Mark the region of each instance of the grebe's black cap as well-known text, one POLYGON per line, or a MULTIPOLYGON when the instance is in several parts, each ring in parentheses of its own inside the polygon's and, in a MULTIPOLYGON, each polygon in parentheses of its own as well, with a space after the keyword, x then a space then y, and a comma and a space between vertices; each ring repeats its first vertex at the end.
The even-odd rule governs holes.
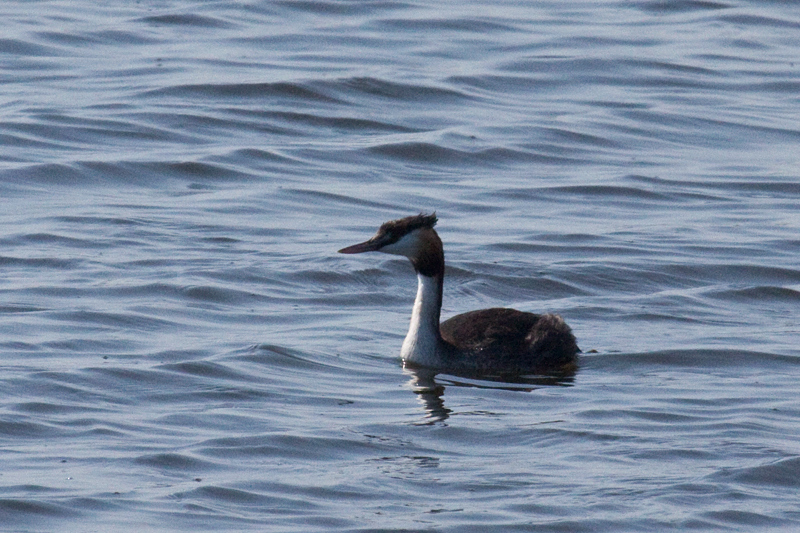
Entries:
POLYGON ((431 214, 421 214, 386 222, 382 224, 375 236, 367 241, 341 249, 338 253, 353 254, 379 250, 383 247, 392 244, 396 242, 406 235, 418 229, 425 228, 433 229, 438 220, 435 212, 431 214))

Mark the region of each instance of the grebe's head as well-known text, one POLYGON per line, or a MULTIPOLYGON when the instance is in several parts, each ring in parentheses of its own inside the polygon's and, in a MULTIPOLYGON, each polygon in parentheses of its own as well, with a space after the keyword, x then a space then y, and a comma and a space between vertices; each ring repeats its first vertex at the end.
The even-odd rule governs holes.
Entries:
POLYGON ((429 215, 421 214, 387 222, 381 226, 375 236, 367 241, 341 249, 338 253, 353 254, 374 251, 404 256, 410 259, 416 270, 420 273, 430 276, 443 272, 444 264, 442 245, 441 241, 433 228, 437 221, 435 213, 429 215))

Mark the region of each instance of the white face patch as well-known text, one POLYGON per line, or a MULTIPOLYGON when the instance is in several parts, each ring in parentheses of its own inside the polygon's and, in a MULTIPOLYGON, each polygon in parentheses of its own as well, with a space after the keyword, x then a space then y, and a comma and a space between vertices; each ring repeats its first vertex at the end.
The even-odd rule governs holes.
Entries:
POLYGON ((419 233, 421 231, 417 229, 404 236, 396 242, 383 247, 378 251, 389 254, 404 256, 408 258, 417 257, 421 240, 419 233))

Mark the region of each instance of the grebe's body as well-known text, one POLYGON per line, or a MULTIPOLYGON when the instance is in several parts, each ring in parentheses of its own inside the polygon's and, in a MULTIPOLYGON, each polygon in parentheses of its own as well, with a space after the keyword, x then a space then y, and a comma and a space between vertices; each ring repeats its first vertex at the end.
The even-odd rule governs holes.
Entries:
POLYGON ((470 312, 455 316, 440 324, 444 270, 444 254, 441 240, 433 228, 437 220, 436 216, 422 214, 384 223, 372 239, 343 249, 339 253, 351 254, 374 251, 404 256, 410 260, 418 276, 418 290, 412 312, 410 327, 401 349, 401 357, 408 364, 453 371, 517 373, 540 373, 567 370, 574 366, 579 350, 571 330, 561 317, 553 314, 538 315, 505 308, 494 308, 470 312))

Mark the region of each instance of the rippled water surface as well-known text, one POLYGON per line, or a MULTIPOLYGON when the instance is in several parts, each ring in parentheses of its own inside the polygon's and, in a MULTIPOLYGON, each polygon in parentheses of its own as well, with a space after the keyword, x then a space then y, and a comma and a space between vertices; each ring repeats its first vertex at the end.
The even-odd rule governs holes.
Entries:
POLYGON ((227 1, 143 0, 137 2, 7 1, 0 6, 0 412, 0 529, 11 531, 732 531, 797 530, 800 481, 800 265, 800 16, 795 2, 700 1, 522 2, 227 1), (571 325, 584 352, 576 375, 564 379, 465 377, 405 370, 398 357, 416 287, 411 265, 391 255, 342 256, 334 251, 369 237, 384 220, 435 209, 448 260, 443 316, 495 305, 560 313, 571 325))

